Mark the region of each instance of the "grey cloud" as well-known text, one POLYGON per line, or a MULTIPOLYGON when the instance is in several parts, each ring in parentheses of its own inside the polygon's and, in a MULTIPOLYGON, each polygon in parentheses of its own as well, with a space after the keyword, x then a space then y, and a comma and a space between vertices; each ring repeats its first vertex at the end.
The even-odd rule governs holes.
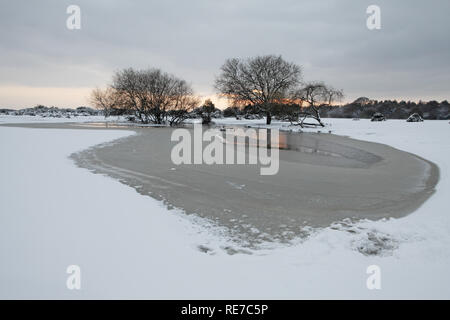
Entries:
POLYGON ((221 1, 172 1, 111 1, 101 0, 45 1, 1 0, 0 5, 0 84, 13 84, 37 86, 101 86, 107 83, 115 70, 130 66, 139 68, 158 67, 186 78, 199 91, 213 93, 212 82, 225 58, 271 53, 279 54, 304 66, 305 79, 323 80, 346 91, 349 99, 364 95, 376 98, 405 97, 416 98, 432 96, 447 98, 450 85, 450 42, 448 38, 450 23, 447 15, 450 10, 450 2, 446 0, 429 2, 419 1, 342 1, 337 0, 311 1, 290 0, 274 1, 241 0, 221 1), (78 4, 82 11, 82 30, 70 31, 65 28, 66 9, 69 4, 78 4), (374 3, 381 7, 382 30, 370 32, 366 27, 366 7, 374 3))

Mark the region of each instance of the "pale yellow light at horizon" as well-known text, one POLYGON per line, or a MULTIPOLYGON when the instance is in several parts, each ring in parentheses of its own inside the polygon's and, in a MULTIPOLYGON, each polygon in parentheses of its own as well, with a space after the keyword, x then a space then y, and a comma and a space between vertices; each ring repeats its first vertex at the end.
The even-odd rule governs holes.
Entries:
POLYGON ((67 87, 42 87, 20 86, 0 86, 0 108, 6 108, 17 109, 36 106, 40 104, 48 106, 53 106, 63 108, 75 108, 79 106, 84 106, 88 105, 88 101, 92 88, 84 87, 77 88, 67 87))
MULTIPOLYGON (((7 86, 0 86, 0 108, 18 109, 32 107, 38 105, 53 106, 63 108, 75 108, 81 106, 90 106, 89 99, 91 93, 94 88, 88 87, 43 87, 17 86, 9 85, 7 86)), ((223 109, 228 106, 226 99, 223 99, 214 94, 199 94, 198 96, 202 104, 207 99, 211 99, 216 106, 217 107, 223 109)))

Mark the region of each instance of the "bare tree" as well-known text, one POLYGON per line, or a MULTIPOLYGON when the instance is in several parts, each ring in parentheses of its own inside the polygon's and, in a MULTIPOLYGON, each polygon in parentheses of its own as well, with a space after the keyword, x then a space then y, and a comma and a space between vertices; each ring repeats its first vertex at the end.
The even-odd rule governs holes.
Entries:
POLYGON ((333 102, 341 100, 343 98, 343 94, 342 90, 337 90, 324 84, 323 82, 311 82, 306 84, 300 89, 293 92, 292 99, 300 101, 300 104, 307 103, 307 107, 301 108, 306 111, 299 112, 299 125, 302 127, 309 125, 315 126, 318 125, 325 127, 320 117, 320 107, 331 105, 333 102), (305 120, 311 118, 317 121, 317 123, 306 123, 305 120))
POLYGON ((242 106, 249 104, 256 106, 266 114, 267 124, 270 124, 272 115, 271 109, 274 104, 283 102, 288 96, 289 91, 296 87, 300 83, 302 74, 300 66, 283 60, 281 56, 268 55, 264 56, 259 56, 243 60, 235 58, 227 60, 221 68, 221 73, 215 81, 215 86, 219 93, 231 100, 234 105, 242 106))
POLYGON ((165 73, 158 69, 136 70, 129 68, 116 73, 113 79, 112 87, 120 98, 122 105, 133 112, 140 121, 144 123, 151 123, 162 124, 167 121, 169 124, 174 125, 181 123, 187 117, 187 113, 195 107, 199 103, 194 95, 191 87, 187 82, 172 75, 165 73))
POLYGON ((120 108, 123 104, 120 95, 116 94, 116 91, 111 88, 107 88, 103 90, 98 88, 97 88, 92 91, 90 98, 91 103, 96 109, 103 110, 104 116, 106 117, 110 116, 111 112, 116 109, 120 108))
POLYGON ((342 101, 344 97, 344 93, 342 89, 336 89, 330 86, 327 86, 326 89, 327 93, 326 94, 328 99, 326 104, 327 106, 331 106, 334 103, 342 101))
POLYGON ((194 96, 192 90, 185 81, 178 81, 174 88, 171 96, 172 102, 169 106, 166 116, 170 126, 178 125, 188 118, 189 112, 193 110, 200 104, 200 100, 194 96))

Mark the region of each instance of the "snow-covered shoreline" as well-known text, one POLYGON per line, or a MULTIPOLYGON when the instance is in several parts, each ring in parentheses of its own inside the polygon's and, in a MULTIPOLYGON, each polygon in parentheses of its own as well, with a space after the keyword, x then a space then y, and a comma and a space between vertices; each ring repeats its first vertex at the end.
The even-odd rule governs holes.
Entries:
MULTIPOLYGON (((321 130, 358 139, 382 143, 416 154, 437 164, 440 169, 440 180, 435 194, 418 210, 405 218, 374 222, 366 221, 356 225, 325 228, 298 245, 247 254, 228 255, 221 247, 227 244, 217 236, 211 235, 179 215, 171 213, 160 203, 150 198, 141 196, 132 189, 104 176, 95 175, 74 166, 67 156, 73 152, 128 135, 129 131, 113 131, 0 128, 0 142, 3 155, 1 162, 1 247, 0 298, 217 298, 368 298, 450 298, 450 218, 447 213, 447 195, 450 191, 449 166, 450 146, 446 138, 450 127, 447 121, 426 121, 422 123, 407 123, 401 120, 373 123, 367 120, 353 121, 349 119, 323 119, 331 125, 321 130), (79 264, 83 273, 83 288, 78 293, 65 289, 65 268, 71 264, 79 264), (382 290, 366 289, 366 267, 373 264, 379 265, 382 273, 382 290), (378 240, 388 243, 387 249, 375 256, 365 256, 357 248, 376 249, 378 240), (198 250, 198 245, 210 248, 207 254, 198 250)), ((263 124, 260 119, 248 124, 263 124)), ((10 122, 1 116, 0 122, 10 122)), ((233 124, 225 119, 222 124, 233 124)), ((28 120, 15 117, 19 122, 28 120)), ((275 122, 273 127, 283 125, 275 122)))

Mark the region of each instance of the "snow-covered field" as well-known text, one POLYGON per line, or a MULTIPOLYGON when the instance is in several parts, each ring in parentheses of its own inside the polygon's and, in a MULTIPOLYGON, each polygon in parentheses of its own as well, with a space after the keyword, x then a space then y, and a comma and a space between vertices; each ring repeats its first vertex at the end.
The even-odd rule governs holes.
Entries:
MULTIPOLYGON (((179 212, 167 210, 160 202, 144 196, 115 180, 76 167, 68 157, 73 152, 128 135, 131 131, 36 129, 0 127, 0 298, 210 298, 266 298, 270 299, 327 298, 360 298, 364 299, 395 298, 450 298, 450 217, 447 198, 450 193, 450 150, 448 121, 427 121, 419 123, 391 120, 379 124, 364 120, 324 119, 330 126, 323 130, 359 139, 383 143, 416 154, 436 163, 440 169, 440 180, 435 194, 418 210, 405 218, 373 222, 367 221, 350 226, 335 226, 318 231, 301 243, 269 250, 256 251, 251 254, 229 254, 222 248, 230 244, 213 230, 179 212), (67 290, 66 285, 66 267, 78 264, 81 268, 81 290, 67 290), (376 264, 381 268, 381 290, 367 290, 367 266, 376 264), (385 245, 378 255, 365 255, 361 253, 379 249, 379 241, 385 245), (206 253, 198 249, 199 245, 213 249, 206 253)), ((16 117, 0 117, 0 122, 20 122, 39 121, 16 117)), ((234 121, 225 119, 220 122, 229 124, 234 121)), ((256 124, 264 121, 247 121, 256 124)), ((276 122, 273 127, 283 125, 276 122)))

